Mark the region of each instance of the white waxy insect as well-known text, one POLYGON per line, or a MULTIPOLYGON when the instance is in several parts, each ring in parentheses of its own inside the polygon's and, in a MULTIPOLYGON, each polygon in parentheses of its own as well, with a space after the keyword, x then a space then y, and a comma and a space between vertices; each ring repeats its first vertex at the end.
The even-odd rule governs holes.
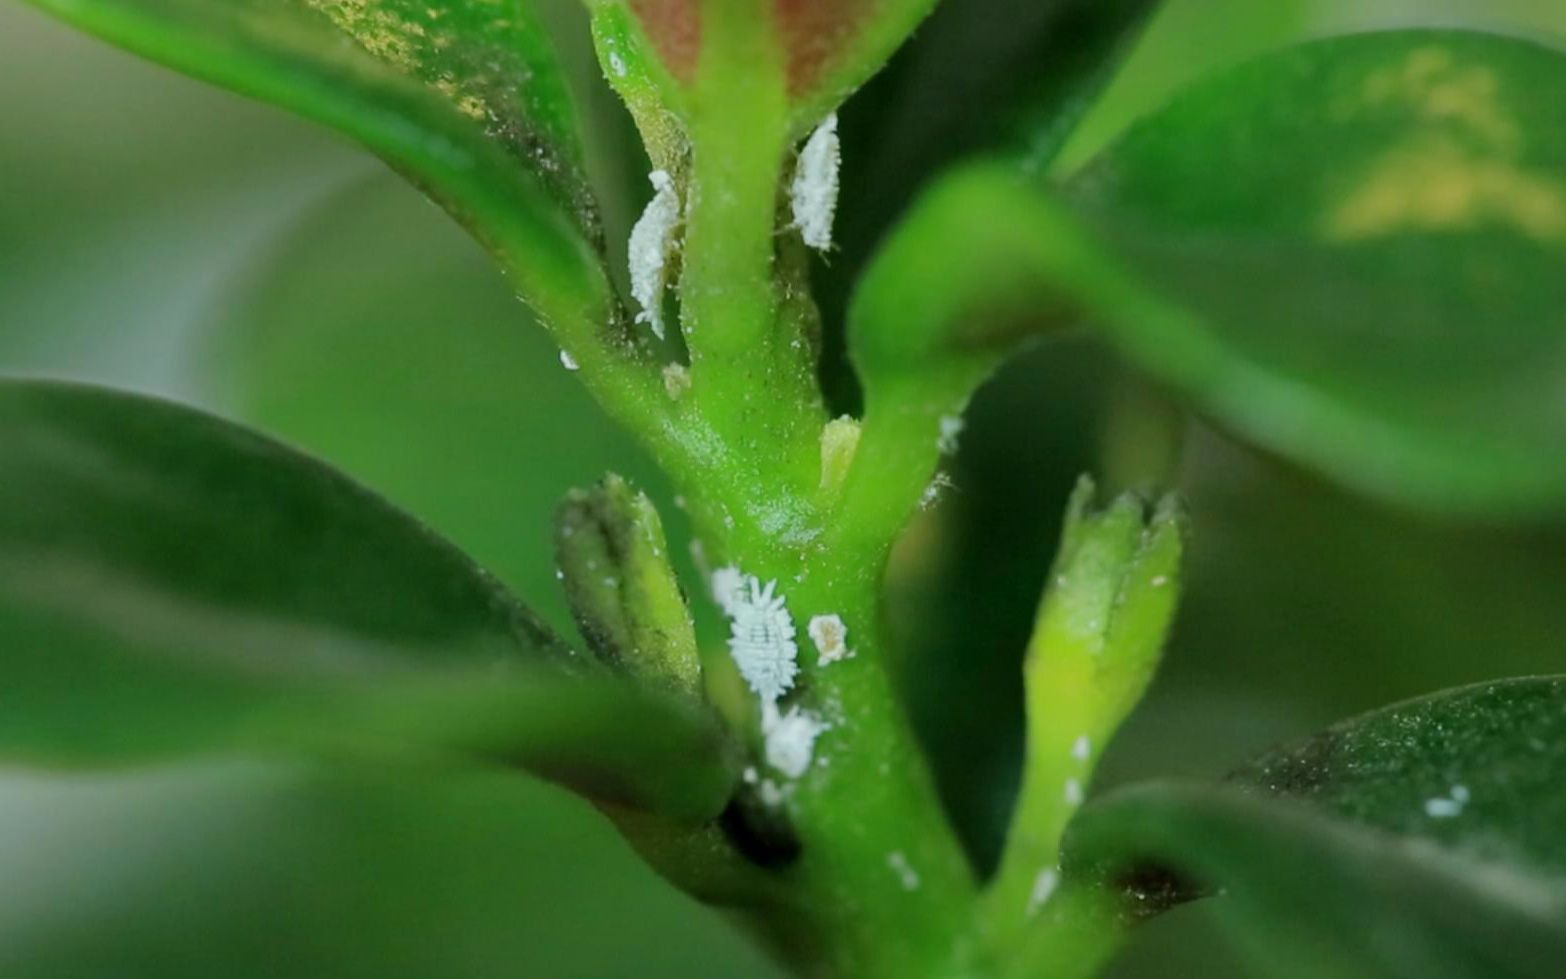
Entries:
POLYGON ((743 576, 740 586, 732 591, 714 586, 715 595, 731 619, 730 652, 743 678, 765 704, 773 704, 792 687, 798 672, 796 630, 783 598, 775 593, 776 581, 770 581, 764 586, 753 576, 743 576))
POLYGON ((1092 750, 1092 743, 1090 738, 1086 733, 1078 737, 1074 742, 1071 751, 1073 757, 1079 761, 1085 762, 1090 759, 1092 750))
POLYGON ((579 370, 579 364, 566 350, 562 349, 559 354, 560 361, 565 370, 573 372, 579 370))
POLYGON ((662 374, 665 390, 670 399, 676 401, 680 400, 690 388, 692 380, 689 368, 679 363, 670 363, 663 369, 662 374))
POLYGON ((662 339, 665 334, 662 311, 663 296, 668 284, 668 259, 678 245, 677 234, 682 217, 682 206, 673 180, 666 170, 656 170, 648 176, 656 192, 632 230, 628 246, 631 295, 642 308, 635 318, 637 323, 647 323, 658 338, 662 339))
POLYGON ((835 614, 817 615, 810 620, 807 631, 818 651, 820 665, 827 665, 849 658, 853 655, 846 645, 847 627, 840 616, 835 614))
POLYGON ((1037 875, 1030 893, 1027 912, 1030 916, 1042 908, 1054 894, 1060 882, 1059 872, 1053 868, 1046 868, 1037 875))
POLYGON ((814 714, 795 707, 781 714, 774 704, 763 701, 763 729, 765 740, 765 754, 768 765, 789 778, 799 778, 807 772, 813 758, 815 741, 829 726, 814 714))
POLYGON ((964 420, 959 415, 944 415, 939 420, 939 432, 937 440, 938 450, 944 455, 952 455, 957 451, 959 438, 965 427, 964 420))
POLYGON ((1464 785, 1453 785, 1448 797, 1437 797, 1426 800, 1424 807, 1427 816, 1434 818, 1454 818, 1461 815, 1471 797, 1469 790, 1464 785))
POLYGON ((888 866, 897 876, 903 888, 908 891, 917 890, 921 884, 921 878, 909 861, 906 855, 900 851, 895 851, 887 855, 888 866))
POLYGON ((745 586, 745 577, 738 567, 730 565, 718 569, 712 573, 710 580, 711 593, 714 601, 726 615, 731 616, 745 586))
POLYGON ((1080 806, 1084 798, 1084 791, 1081 781, 1075 778, 1068 778, 1064 784, 1063 795, 1067 804, 1073 807, 1080 806))
POLYGON ((837 129, 838 121, 835 113, 828 116, 806 141, 800 152, 791 186, 791 200, 794 224, 807 246, 820 251, 832 248, 832 233, 839 192, 839 176, 841 153, 837 129))

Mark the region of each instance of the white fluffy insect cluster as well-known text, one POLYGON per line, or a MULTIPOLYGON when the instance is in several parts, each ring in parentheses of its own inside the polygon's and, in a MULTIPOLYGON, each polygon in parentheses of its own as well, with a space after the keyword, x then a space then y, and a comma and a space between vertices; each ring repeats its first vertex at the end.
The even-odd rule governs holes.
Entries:
POLYGON ((1030 894, 1026 913, 1030 916, 1036 913, 1046 904, 1056 891, 1060 882, 1060 873, 1054 868, 1045 868, 1036 876, 1030 894))
POLYGON ((668 285, 668 259, 678 245, 678 229, 682 219, 682 207, 677 188, 667 171, 657 170, 648 175, 656 193, 632 229, 628 248, 631 295, 642 308, 635 318, 637 323, 647 323, 658 338, 662 339, 665 334, 662 312, 663 295, 668 285))
POLYGON ((790 708, 786 713, 780 713, 775 704, 763 701, 763 732, 765 740, 765 754, 768 765, 789 778, 800 778, 808 770, 813 758, 815 741, 829 726, 816 715, 797 707, 790 708))
POLYGON ((938 451, 944 455, 952 455, 956 453, 959 443, 959 439, 965 427, 965 423, 962 417, 957 415, 944 415, 939 420, 939 432, 937 440, 938 451))
POLYGON ((832 232, 839 191, 839 176, 841 153, 837 131, 838 121, 835 113, 826 118, 807 140, 800 152, 791 186, 791 200, 794 223, 806 244, 819 252, 832 248, 832 232))
POLYGON ((756 577, 741 574, 737 568, 729 567, 715 572, 712 579, 713 596, 731 620, 730 652, 743 678, 765 704, 773 704, 792 687, 798 672, 796 630, 783 597, 776 594, 776 580, 762 585, 756 577))

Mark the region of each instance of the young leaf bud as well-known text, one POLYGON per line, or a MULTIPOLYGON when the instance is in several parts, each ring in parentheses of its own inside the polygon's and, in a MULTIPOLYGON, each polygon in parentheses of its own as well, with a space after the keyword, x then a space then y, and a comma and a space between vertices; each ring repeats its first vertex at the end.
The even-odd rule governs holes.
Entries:
POLYGON ((701 674, 692 620, 668 558, 668 549, 661 522, 650 500, 612 473, 593 489, 569 494, 556 515, 556 554, 572 612, 588 644, 601 659, 645 681, 700 697, 701 674))

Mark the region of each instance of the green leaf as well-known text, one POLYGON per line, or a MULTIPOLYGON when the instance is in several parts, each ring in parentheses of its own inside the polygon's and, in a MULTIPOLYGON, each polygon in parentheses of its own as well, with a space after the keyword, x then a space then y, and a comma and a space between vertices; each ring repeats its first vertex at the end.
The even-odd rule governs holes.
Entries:
POLYGON ((1530 979, 1557 974, 1566 951, 1566 935, 1560 926, 1566 893, 1504 870, 1464 860, 1423 845, 1317 817, 1293 805, 1205 787, 1153 785, 1119 793, 1083 810, 1068 841, 1073 870, 1098 874, 1108 884, 1126 887, 1142 912, 1162 910, 1170 899, 1197 889, 1221 892, 1219 908, 1235 942, 1268 979, 1530 979))
POLYGON ((1339 818, 1438 843, 1472 857, 1566 875, 1566 847, 1561 838, 1566 823, 1566 699, 1566 677, 1507 680, 1442 692, 1353 718, 1298 743, 1267 753, 1231 777, 1238 783, 1309 804, 1339 818))
POLYGON ((568 90, 532 5, 524 0, 502 6, 449 0, 229 0, 32 0, 41 8, 115 43, 204 79, 286 107, 341 130, 368 146, 431 193, 504 259, 528 299, 554 315, 604 305, 609 294, 601 267, 598 219, 585 179, 568 90))
POLYGON ((1566 285, 1557 273, 1566 242, 1566 107, 1542 95, 1566 82, 1566 55, 1528 42, 1475 33, 1412 31, 1339 38, 1272 55, 1198 86, 1129 134, 1071 182, 1070 207, 1099 247, 1104 283, 1082 303, 1108 336, 1141 366, 1180 387, 1216 416, 1260 441, 1365 489, 1429 505, 1459 509, 1557 504, 1566 490, 1566 462, 1554 448, 1566 432, 1566 413, 1556 395, 1566 364, 1556 340, 1566 322, 1566 285))
POLYGON ((1566 411, 1557 395, 1566 364, 1556 339, 1566 322, 1566 281, 1555 273, 1566 250, 1566 138, 1566 106, 1538 95, 1566 82, 1566 56, 1521 40, 1457 32, 1412 31, 1339 38, 1280 52, 1203 84, 1139 127, 1064 187, 1050 190, 1000 164, 975 165, 934 187, 884 249, 857 299, 856 358, 871 373, 962 355, 980 377, 1025 333, 1086 318, 1128 358, 1243 435, 1365 492, 1434 510, 1505 513, 1556 508, 1566 493, 1566 458, 1555 450, 1566 433, 1566 411), (899 336, 884 307, 900 286, 916 314, 899 336), (940 261, 938 255, 962 257, 927 286, 921 278, 940 261))
POLYGON ((872 251, 924 184, 953 162, 983 151, 1013 152, 1031 168, 1043 169, 1106 85, 1154 6, 1151 0, 966 0, 940 4, 888 66, 845 105, 842 113, 843 187, 837 234, 840 254, 818 273, 828 326, 835 325, 848 292, 872 251))
POLYGON ((557 642, 514 598, 457 551, 356 485, 306 457, 211 417, 149 399, 63 383, 10 381, 0 389, 0 651, 0 750, 27 761, 98 763, 242 747, 451 755, 521 765, 606 801, 652 807, 682 816, 709 816, 722 807, 733 779, 726 743, 710 717, 602 675, 557 642))
POLYGON ((883 230, 921 183, 941 167, 979 151, 1001 148, 1021 153, 1030 168, 1043 169, 1112 74, 1155 4, 1150 0, 969 0, 939 5, 906 48, 848 109, 844 124, 847 172, 845 226, 883 230), (863 214, 868 197, 875 216, 863 214))
POLYGON ((106 774, 45 775, 11 772, 0 780, 0 872, 28 883, 0 906, 7 979, 278 979, 535 979, 540 976, 619 976, 632 960, 641 979, 781 979, 782 973, 735 928, 696 902, 671 899, 668 885, 639 861, 607 821, 588 817, 581 802, 544 784, 492 772, 440 773, 402 769, 301 771, 291 767, 225 763, 106 774))

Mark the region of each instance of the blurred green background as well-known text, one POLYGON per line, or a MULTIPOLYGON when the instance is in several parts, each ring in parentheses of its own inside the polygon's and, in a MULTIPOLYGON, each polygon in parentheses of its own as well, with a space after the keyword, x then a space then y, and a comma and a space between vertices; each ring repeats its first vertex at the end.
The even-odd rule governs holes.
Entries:
MULTIPOLYGON (((560 494, 613 468, 668 496, 646 461, 597 414, 479 251, 442 214, 356 149, 327 132, 112 51, 11 2, 0 6, 0 369, 95 379, 201 403, 317 452, 447 533, 563 629, 567 624, 549 549, 549 516, 560 494)), ((665 888, 584 804, 522 778, 301 770, 218 762, 150 772, 68 777, 14 771, 0 783, 0 974, 9 977, 371 977, 761 977, 776 974, 720 917, 665 888)), ((1103 785, 1152 774, 1216 775, 1258 748, 1362 709, 1443 686, 1504 675, 1566 671, 1566 535, 1550 527, 1447 526, 1365 504, 1194 424, 1180 478, 1196 525, 1188 599, 1164 676, 1109 758, 1103 785)), ((991 854, 1017 764, 1017 658, 1051 551, 1060 507, 1077 472, 1134 473, 1143 433, 1121 421, 1148 394, 1091 345, 1046 347, 1011 367, 977 399, 947 502, 914 530, 900 554, 894 599, 903 683, 958 820, 980 860, 991 854)), ((1566 7, 1557 0, 1172 0, 1066 153, 1079 161, 1184 81, 1275 45, 1336 31, 1434 20, 1566 38, 1566 7)), ((1118 979, 1238 976, 1199 905, 1149 925, 1113 972, 1118 979)))

